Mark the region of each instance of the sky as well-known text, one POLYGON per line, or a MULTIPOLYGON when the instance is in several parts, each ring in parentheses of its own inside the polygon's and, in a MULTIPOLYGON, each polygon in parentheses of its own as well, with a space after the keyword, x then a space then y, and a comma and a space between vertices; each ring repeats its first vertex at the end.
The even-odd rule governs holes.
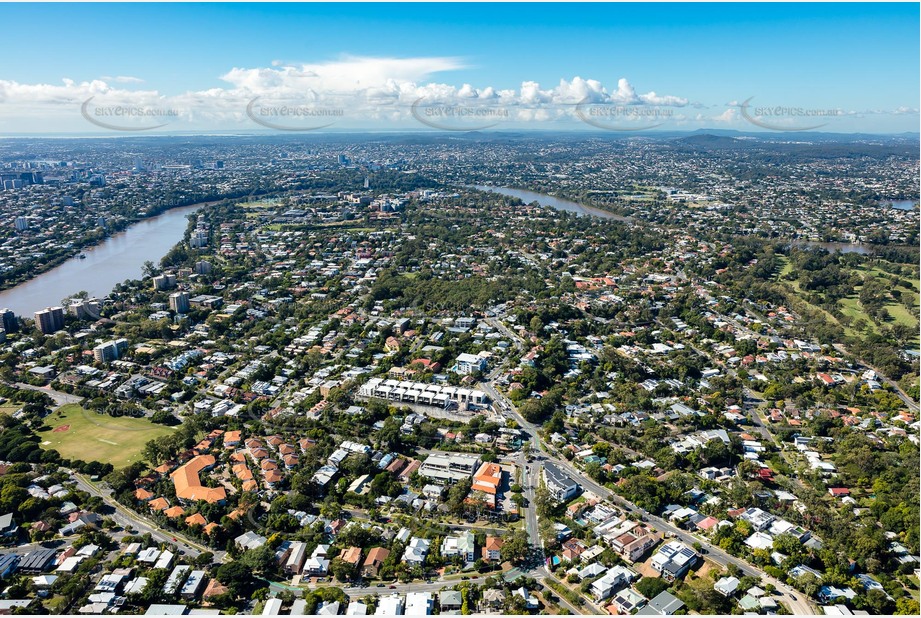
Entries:
POLYGON ((919 132, 919 4, 814 4, 425 4, 75 4, 1 4, 0 71, 0 135, 50 133, 389 130, 668 130, 731 129, 746 131, 919 132))

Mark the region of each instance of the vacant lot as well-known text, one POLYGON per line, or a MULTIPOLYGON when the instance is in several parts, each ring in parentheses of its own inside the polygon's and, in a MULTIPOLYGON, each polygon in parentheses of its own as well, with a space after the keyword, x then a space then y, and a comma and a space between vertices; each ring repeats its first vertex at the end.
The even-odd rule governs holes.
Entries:
POLYGON ((141 453, 145 444, 152 439, 171 433, 174 429, 153 423, 146 419, 125 417, 117 418, 86 410, 77 404, 67 404, 54 412, 45 420, 52 430, 40 432, 42 448, 55 449, 65 458, 110 463, 117 468, 125 466, 142 459, 141 453))

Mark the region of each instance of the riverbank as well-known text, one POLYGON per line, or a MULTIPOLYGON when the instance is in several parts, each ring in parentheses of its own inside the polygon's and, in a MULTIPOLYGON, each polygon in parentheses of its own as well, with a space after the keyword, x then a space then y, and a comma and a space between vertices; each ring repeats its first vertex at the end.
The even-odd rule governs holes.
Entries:
POLYGON ((145 261, 158 261, 182 239, 188 227, 188 215, 223 200, 218 200, 172 208, 154 217, 144 218, 89 248, 85 247, 68 259, 48 268, 25 281, 0 292, 0 306, 9 308, 19 315, 30 317, 32 313, 45 307, 59 305, 62 299, 85 290, 90 296, 105 297, 118 283, 140 276, 145 261))
POLYGON ((628 223, 635 223, 635 218, 617 214, 600 208, 583 204, 566 199, 522 189, 506 187, 498 187, 483 185, 466 186, 481 191, 496 193, 510 197, 515 197, 527 204, 535 201, 542 206, 583 215, 588 215, 628 223))
POLYGON ((57 254, 34 266, 26 275, 9 278, 0 279, 0 293, 26 283, 47 272, 73 259, 80 259, 79 256, 89 250, 101 245, 111 238, 120 234, 140 223, 160 217, 173 210, 194 207, 204 207, 218 203, 228 198, 221 199, 185 204, 175 204, 150 214, 133 219, 126 219, 113 223, 108 224, 103 235, 93 234, 88 234, 82 239, 75 241, 72 247, 57 254))
MULTIPOLYGON (((582 215, 588 215, 633 224, 640 222, 635 217, 620 215, 595 206, 591 206, 565 198, 539 193, 525 189, 484 185, 465 185, 464 188, 475 189, 480 191, 496 193, 510 197, 517 197, 527 204, 536 201, 542 206, 553 208, 582 215)), ((884 245, 862 244, 842 242, 830 242, 814 241, 803 239, 764 239, 769 242, 786 242, 788 246, 823 248, 831 252, 854 253, 866 256, 872 256, 888 247, 896 249, 908 248, 903 245, 884 245)), ((893 208, 905 210, 894 204, 893 208)))

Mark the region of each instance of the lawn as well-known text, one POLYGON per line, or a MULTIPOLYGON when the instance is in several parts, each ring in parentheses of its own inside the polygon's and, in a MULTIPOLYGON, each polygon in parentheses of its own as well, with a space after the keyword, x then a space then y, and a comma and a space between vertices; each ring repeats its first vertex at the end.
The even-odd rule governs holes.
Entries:
POLYGON ((273 199, 269 199, 265 200, 261 200, 240 204, 240 207, 246 209, 259 209, 274 208, 278 206, 278 201, 273 199))
POLYGON ((904 305, 898 304, 888 304, 884 306, 894 321, 894 322, 903 324, 915 330, 918 328, 918 323, 914 315, 904 305))
POLYGON ((793 264, 789 260, 789 259, 781 255, 778 259, 779 259, 782 265, 782 267, 779 273, 779 277, 783 277, 788 274, 793 270, 793 264))
MULTIPOLYGON (((874 332, 878 333, 879 329, 866 313, 858 298, 862 286, 856 286, 853 294, 839 301, 838 306, 839 310, 853 320, 863 319, 874 332)), ((918 329, 918 321, 909 309, 903 304, 890 302, 884 305, 891 317, 889 324, 901 323, 912 329, 918 329)), ((868 268, 860 267, 855 269, 865 276, 875 277, 881 279, 884 285, 892 288, 892 284, 888 279, 885 271, 877 267, 868 268)), ((830 321, 839 322, 836 318, 823 309, 808 302, 803 294, 798 281, 784 282, 793 288, 799 298, 812 308, 825 314, 830 321)), ((914 287, 914 282, 902 276, 903 281, 909 281, 909 287, 896 286, 903 296, 911 299, 917 304, 919 296, 914 287)), ((778 277, 782 277, 792 271, 792 265, 787 259, 783 258, 783 265, 778 277)), ((849 326, 844 328, 846 335, 855 336, 861 335, 849 326)))
POLYGON ((114 417, 86 410, 77 404, 68 404, 56 410, 46 418, 46 423, 53 429, 40 432, 42 448, 55 449, 65 458, 110 463, 117 468, 125 466, 142 459, 141 453, 145 444, 152 439, 174 432, 173 428, 156 424, 144 418, 114 417))

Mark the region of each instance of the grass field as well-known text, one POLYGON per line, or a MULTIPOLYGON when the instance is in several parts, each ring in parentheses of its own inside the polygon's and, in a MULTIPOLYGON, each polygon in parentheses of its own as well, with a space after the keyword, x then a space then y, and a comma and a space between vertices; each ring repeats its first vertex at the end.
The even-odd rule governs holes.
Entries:
POLYGON ((118 418, 86 410, 77 404, 67 404, 46 417, 46 422, 53 430, 40 432, 42 448, 55 449, 65 458, 110 463, 116 468, 123 467, 141 459, 141 453, 145 444, 152 439, 171 433, 175 429, 153 423, 146 419, 124 417, 118 418))
MULTIPOLYGON (((862 286, 856 286, 853 294, 839 301, 838 307, 842 313, 854 320, 863 319, 874 332, 880 331, 864 310, 858 299, 859 293, 862 286)), ((904 304, 894 303, 889 303, 884 306, 891 318, 890 324, 899 323, 915 330, 919 327, 919 322, 911 312, 904 304)), ((915 281, 910 277, 902 277, 901 281, 908 281, 908 287, 902 285, 896 286, 903 296, 912 299, 914 303, 918 304, 919 296, 915 281)), ((885 286, 892 287, 892 283, 886 278, 887 274, 884 270, 874 266, 869 268, 862 266, 855 270, 863 275, 881 279, 885 286)), ((798 281, 784 282, 792 288, 800 299, 812 308, 825 314, 831 322, 839 321, 823 309, 806 301, 806 295, 802 293, 798 281)), ((792 265, 786 258, 782 258, 782 267, 777 277, 782 278, 792 270, 792 265)), ((844 327, 845 333, 850 336, 860 335, 852 327, 844 327)))
POLYGON ((8 415, 12 414, 18 410, 23 407, 23 404, 12 403, 8 402, 8 403, 0 405, 0 414, 8 415))
POLYGON ((273 208, 277 207, 279 203, 278 200, 272 199, 267 199, 265 200, 259 200, 240 204, 240 207, 246 209, 258 209, 273 208))
POLYGON ((794 265, 785 257, 781 256, 779 259, 783 265, 779 273, 779 277, 783 277, 792 271, 794 265))

